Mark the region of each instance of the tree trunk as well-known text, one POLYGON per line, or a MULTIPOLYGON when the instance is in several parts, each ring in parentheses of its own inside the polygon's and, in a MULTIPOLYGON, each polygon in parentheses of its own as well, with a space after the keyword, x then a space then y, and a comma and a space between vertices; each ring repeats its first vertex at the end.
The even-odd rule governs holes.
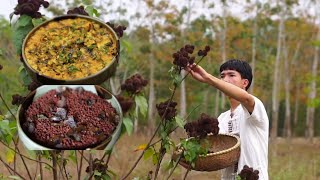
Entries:
POLYGON ((283 47, 284 53, 284 72, 286 72, 285 79, 285 100, 285 122, 284 129, 285 127, 284 136, 291 138, 291 114, 290 97, 290 87, 291 77, 289 64, 288 49, 284 40, 284 49, 283 47))
MULTIPOLYGON (((307 131, 306 135, 311 141, 314 135, 314 121, 315 107, 312 102, 315 100, 317 91, 316 82, 318 66, 319 56, 319 46, 317 46, 315 47, 315 51, 314 58, 312 68, 312 79, 310 85, 310 91, 308 97, 307 112, 306 123, 307 127, 307 131)), ((320 29, 318 29, 317 35, 317 39, 319 42, 320 38, 320 29)))
POLYGON ((284 27, 284 11, 282 11, 280 15, 280 20, 278 28, 278 34, 277 47, 277 51, 275 63, 274 72, 273 84, 272 97, 272 122, 271 137, 273 140, 276 136, 277 137, 278 122, 279 104, 279 98, 280 74, 280 63, 281 51, 284 27))
POLYGON ((155 67, 152 53, 151 52, 149 57, 150 63, 150 67, 149 84, 149 91, 148 108, 148 130, 149 128, 150 132, 153 132, 154 127, 155 123, 155 112, 154 114, 155 106, 155 97, 154 80, 154 75, 155 67))
MULTIPOLYGON (((226 60, 226 39, 227 29, 226 8, 227 10, 226 2, 224 2, 223 5, 223 27, 221 39, 221 45, 222 59, 222 63, 226 62, 227 58, 226 60)), ((225 109, 226 100, 224 99, 226 99, 224 94, 222 92, 221 94, 221 109, 225 109)))
MULTIPOLYGON (((187 109, 186 92, 186 90, 185 81, 182 81, 180 87, 180 116, 182 117, 186 117, 187 113, 186 114, 187 109)), ((191 11, 192 6, 191 1, 193 0, 189 0, 188 3, 188 9, 186 23, 187 28, 190 25, 191 11)), ((184 70, 183 71, 182 69, 181 74, 182 79, 185 75, 186 74, 184 70)), ((184 37, 184 30, 182 30, 182 37, 184 37)))
MULTIPOLYGON (((251 63, 252 73, 253 77, 255 77, 254 74, 255 70, 256 56, 256 49, 257 35, 258 27, 257 23, 258 9, 258 4, 257 6, 258 1, 256 1, 256 7, 255 5, 256 10, 256 14, 254 19, 253 22, 253 30, 252 47, 252 59, 251 63)), ((253 78, 251 83, 250 89, 250 93, 253 94, 254 92, 254 80, 255 78, 253 78)))
MULTIPOLYGON (((298 113, 299 115, 298 111, 299 113, 299 97, 301 89, 301 84, 299 81, 298 84, 296 86, 295 101, 294 115, 293 128, 295 128, 297 126, 298 122, 298 117, 299 119, 298 113)), ((296 136, 295 134, 294 136, 296 136)))

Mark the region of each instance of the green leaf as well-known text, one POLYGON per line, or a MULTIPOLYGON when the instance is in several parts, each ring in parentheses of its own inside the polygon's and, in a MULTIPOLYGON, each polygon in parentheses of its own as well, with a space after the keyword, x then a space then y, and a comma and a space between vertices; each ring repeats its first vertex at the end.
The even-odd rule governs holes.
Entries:
POLYGON ((158 153, 154 153, 152 159, 153 157, 152 161, 153 159, 153 163, 155 166, 158 162, 160 154, 158 153))
POLYGON ((139 108, 140 112, 143 116, 144 117, 146 117, 147 112, 148 108, 148 106, 147 101, 145 97, 141 95, 137 95, 136 97, 135 95, 135 102, 137 107, 139 108))
POLYGON ((100 177, 104 180, 111 180, 112 179, 108 174, 104 174, 100 177))
POLYGON ((78 162, 77 161, 77 158, 75 154, 76 154, 75 151, 76 150, 74 150, 70 151, 70 152, 69 156, 68 156, 70 160, 74 163, 78 162))
POLYGON ((174 163, 173 160, 170 160, 170 162, 166 164, 164 164, 164 170, 167 171, 168 171, 174 167, 174 163))
POLYGON ((102 173, 96 170, 94 172, 95 177, 96 176, 101 176, 102 174, 102 173))
POLYGON ((10 175, 12 176, 9 176, 7 177, 13 179, 18 180, 23 180, 18 176, 14 176, 10 175))
POLYGON ((32 24, 32 17, 27 15, 23 15, 19 17, 16 23, 16 24, 17 27, 21 27, 30 26, 28 25, 32 24))
MULTIPOLYGON (((108 174, 111 174, 113 177, 117 177, 117 174, 114 172, 108 169, 107 170, 108 174)), ((114 178, 116 179, 118 178, 114 178)))
POLYGON ((180 74, 175 74, 173 77, 173 84, 177 86, 182 82, 182 78, 180 74))
POLYGON ((312 44, 314 46, 320 47, 320 41, 313 41, 312 44))
POLYGON ((127 51, 127 53, 130 53, 132 50, 132 45, 129 41, 123 40, 121 40, 121 45, 123 45, 123 48, 124 46, 127 51))
POLYGON ((13 11, 11 14, 10 12, 9 18, 10 24, 11 26, 11 22, 14 15, 13 11))
POLYGON ((4 50, 0 49, 0 56, 3 56, 3 51, 4 50))
POLYGON ((10 126, 9 125, 9 121, 7 120, 3 120, 1 121, 0 122, 0 132, 4 132, 6 134, 12 135, 11 132, 10 126))
POLYGON ((151 147, 150 147, 145 151, 144 155, 144 159, 146 160, 155 154, 155 152, 153 148, 151 147))
POLYGON ((10 149, 6 151, 6 159, 7 163, 12 163, 14 161, 15 153, 13 150, 10 149))
POLYGON ((124 117, 123 120, 123 124, 125 125, 126 131, 127 131, 129 136, 132 134, 133 130, 133 123, 131 119, 127 117, 124 117))
POLYGON ((36 27, 44 22, 46 20, 43 18, 33 18, 32 21, 33 26, 36 27))
POLYGON ((34 27, 32 22, 32 18, 30 16, 22 15, 17 21, 14 27, 13 34, 13 43, 16 49, 18 55, 20 55, 22 52, 22 47, 23 41, 27 35, 34 27))
POLYGON ((86 7, 85 10, 89 15, 89 16, 93 17, 95 15, 97 17, 101 16, 100 15, 100 13, 96 10, 98 9, 96 9, 91 5, 90 5, 86 7))
POLYGON ((184 127, 186 123, 186 122, 182 117, 178 116, 176 116, 175 119, 175 121, 179 127, 184 128, 184 127))
POLYGON ((27 86, 28 85, 32 82, 32 80, 28 73, 27 74, 27 70, 24 68, 25 67, 21 65, 19 69, 19 76, 22 81, 23 85, 27 86))

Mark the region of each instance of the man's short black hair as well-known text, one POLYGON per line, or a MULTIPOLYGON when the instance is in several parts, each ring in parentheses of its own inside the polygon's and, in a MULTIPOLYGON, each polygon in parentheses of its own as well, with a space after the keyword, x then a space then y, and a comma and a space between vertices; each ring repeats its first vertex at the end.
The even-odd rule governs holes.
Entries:
POLYGON ((251 66, 245 61, 234 59, 232 59, 227 61, 220 66, 220 73, 225 70, 234 70, 240 73, 242 79, 247 79, 249 82, 246 88, 246 90, 250 87, 252 80, 253 77, 252 72, 251 66))

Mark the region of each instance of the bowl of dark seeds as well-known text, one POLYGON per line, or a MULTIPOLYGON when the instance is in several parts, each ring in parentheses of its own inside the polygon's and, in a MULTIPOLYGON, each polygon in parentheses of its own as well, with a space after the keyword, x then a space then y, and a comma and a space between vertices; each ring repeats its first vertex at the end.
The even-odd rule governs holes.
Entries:
POLYGON ((121 108, 116 98, 107 90, 100 86, 88 85, 71 85, 61 86, 48 85, 40 87, 28 95, 23 103, 18 110, 18 130, 19 136, 24 145, 31 150, 49 150, 54 149, 69 150, 92 149, 111 149, 119 137, 121 131, 122 119, 122 113, 121 108))

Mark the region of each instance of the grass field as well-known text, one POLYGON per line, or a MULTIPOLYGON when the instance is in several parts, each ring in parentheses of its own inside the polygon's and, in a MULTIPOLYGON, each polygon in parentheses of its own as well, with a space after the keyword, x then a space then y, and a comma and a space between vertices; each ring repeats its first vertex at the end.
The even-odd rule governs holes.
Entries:
MULTIPOLYGON (((315 139, 313 143, 310 142, 302 138, 295 138, 290 140, 279 138, 269 144, 269 176, 271 180, 320 180, 320 139, 315 139)), ((109 163, 109 168, 118 175, 118 179, 127 173, 141 152, 134 150, 141 144, 146 143, 148 139, 145 134, 139 134, 130 136, 124 135, 117 143, 109 163)), ((143 158, 128 179, 132 179, 135 177, 145 177, 149 171, 155 171, 155 166, 153 165, 151 160, 145 160, 143 158)), ((219 172, 201 172, 191 171, 188 175, 187 179, 212 180, 219 179, 219 172)), ((174 179, 178 180, 184 177, 186 170, 179 166, 170 179, 174 179)), ((70 179, 77 179, 76 177, 77 172, 75 163, 69 162, 67 166, 67 172, 74 177, 70 179)), ((25 177, 29 179, 20 158, 18 158, 17 165, 18 172, 25 177)), ((27 159, 27 163, 32 175, 39 174, 39 169, 36 174, 37 164, 27 159)), ((7 169, 1 163, 0 172, 6 176, 10 175, 7 169)), ((166 179, 168 172, 161 170, 158 179, 166 179)), ((46 178, 52 179, 52 172, 44 168, 44 173, 46 178)), ((94 151, 94 157, 101 157, 104 152, 98 151, 94 151)), ((169 161, 170 156, 166 155, 162 165, 169 161)), ((81 171, 84 172, 88 164, 85 162, 81 171)), ((5 147, 1 146, 1 152, 4 152, 5 147)), ((5 159, 4 153, 1 154, 2 159, 5 159)), ((83 172, 81 179, 84 179, 85 175, 83 172)), ((86 157, 89 155, 86 152, 86 157)))

